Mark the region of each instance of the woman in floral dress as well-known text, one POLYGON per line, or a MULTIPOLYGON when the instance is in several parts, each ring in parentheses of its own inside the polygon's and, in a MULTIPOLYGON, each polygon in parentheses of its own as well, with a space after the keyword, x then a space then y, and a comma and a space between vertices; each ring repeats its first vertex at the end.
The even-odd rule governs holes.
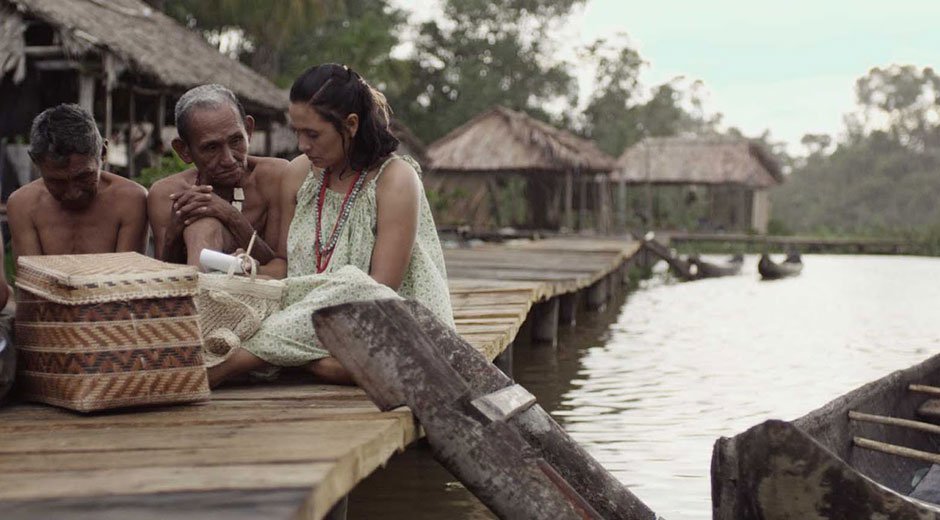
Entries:
POLYGON ((305 367, 321 381, 335 383, 352 383, 348 373, 329 352, 329 346, 318 343, 310 317, 315 310, 345 302, 389 298, 415 299, 433 311, 442 322, 454 326, 442 251, 416 162, 394 154, 399 142, 389 131, 389 109, 384 97, 354 71, 342 65, 326 64, 307 69, 291 87, 289 115, 302 154, 291 162, 282 180, 283 214, 278 250, 281 258, 268 265, 267 272, 286 272, 286 292, 281 310, 266 319, 257 333, 239 347, 223 363, 209 369, 210 383, 214 386, 231 377, 251 371, 262 372, 280 367, 305 367))

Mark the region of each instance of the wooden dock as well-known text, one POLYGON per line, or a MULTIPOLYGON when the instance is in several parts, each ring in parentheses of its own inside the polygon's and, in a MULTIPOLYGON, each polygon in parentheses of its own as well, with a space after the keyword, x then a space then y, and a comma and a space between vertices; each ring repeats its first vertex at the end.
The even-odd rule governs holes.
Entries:
MULTIPOLYGON (((108 413, 85 416, 41 405, 17 403, 0 409, 0 517, 5 518, 291 518, 325 519, 335 505, 340 504, 355 485, 420 436, 420 429, 407 407, 382 414, 358 388, 325 385, 283 384, 224 388, 213 392, 212 401, 193 405, 108 413)), ((578 306, 601 307, 625 279, 626 269, 640 245, 627 239, 586 239, 573 237, 445 251, 458 333, 485 355, 511 368, 511 345, 528 317, 534 341, 553 342, 559 323, 572 323, 578 306)))

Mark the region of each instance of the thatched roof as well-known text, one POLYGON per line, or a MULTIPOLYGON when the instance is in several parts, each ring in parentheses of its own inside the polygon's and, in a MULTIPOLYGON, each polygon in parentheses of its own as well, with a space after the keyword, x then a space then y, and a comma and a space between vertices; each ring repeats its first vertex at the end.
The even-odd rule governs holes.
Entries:
POLYGON ((511 173, 562 172, 574 170, 581 172, 607 172, 615 168, 615 160, 596 147, 593 143, 520 112, 496 106, 459 127, 429 146, 428 157, 431 169, 436 173, 511 173))
POLYGON ((764 147, 757 142, 741 138, 707 137, 666 137, 662 138, 649 138, 627 149, 617 162, 617 168, 611 179, 615 181, 623 180, 629 183, 677 184, 734 184, 757 188, 765 188, 781 183, 783 178, 780 166, 764 147))
POLYGON ((410 155, 424 167, 427 163, 427 147, 409 128, 397 119, 392 119, 389 126, 392 133, 400 142, 398 153, 410 155))
MULTIPOLYGON (((197 85, 208 83, 220 83, 232 89, 251 111, 282 112, 288 108, 287 94, 266 79, 240 63, 223 55, 210 45, 197 33, 184 27, 171 18, 153 9, 141 0, 0 0, 0 12, 9 11, 11 5, 18 11, 41 20, 57 28, 63 46, 70 57, 78 57, 94 51, 107 53, 117 58, 120 66, 151 80, 157 85, 181 92, 197 85)), ((16 49, 11 46, 0 48, 0 64, 16 49)))

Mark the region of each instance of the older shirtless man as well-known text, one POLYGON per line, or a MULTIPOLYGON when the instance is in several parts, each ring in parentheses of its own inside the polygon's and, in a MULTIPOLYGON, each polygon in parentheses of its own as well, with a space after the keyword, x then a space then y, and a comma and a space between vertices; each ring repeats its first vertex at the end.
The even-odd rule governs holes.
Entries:
POLYGON ((148 196, 148 210, 155 241, 155 251, 158 258, 166 261, 198 265, 200 251, 204 248, 230 253, 247 247, 253 234, 258 232, 250 255, 267 267, 261 273, 282 277, 286 272, 286 261, 275 252, 280 228, 280 176, 288 162, 282 159, 248 156, 249 142, 254 126, 254 119, 246 114, 234 94, 224 86, 212 84, 194 88, 184 94, 176 104, 175 115, 178 137, 172 141, 173 148, 185 162, 194 166, 155 183, 148 196))
POLYGON ((14 256, 120 252, 129 251, 144 252, 147 233, 146 190, 136 183, 101 169, 107 152, 107 142, 103 140, 92 116, 78 105, 63 104, 46 110, 34 119, 31 131, 29 153, 41 174, 40 178, 16 190, 9 198, 7 207, 14 256))

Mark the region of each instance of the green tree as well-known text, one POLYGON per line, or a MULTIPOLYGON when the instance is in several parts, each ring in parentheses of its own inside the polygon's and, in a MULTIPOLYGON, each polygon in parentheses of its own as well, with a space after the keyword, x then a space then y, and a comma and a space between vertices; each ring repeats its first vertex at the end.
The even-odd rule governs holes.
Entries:
POLYGON ((856 85, 857 100, 862 110, 858 117, 862 122, 862 128, 870 130, 878 127, 887 122, 888 131, 902 144, 920 148, 940 145, 938 139, 937 126, 940 121, 940 78, 931 67, 919 68, 913 65, 893 65, 883 68, 874 68, 865 76, 857 80, 856 85))
POLYGON ((548 120, 548 111, 543 107, 553 104, 575 106, 577 91, 576 84, 566 65, 555 59, 552 31, 581 0, 443 0, 444 19, 422 23, 415 43, 413 76, 408 88, 390 97, 401 117, 426 141, 434 140, 495 104, 501 104, 514 109, 523 109, 548 120))
POLYGON ((342 11, 344 7, 342 0, 279 0, 268 2, 253 0, 166 0, 163 5, 167 13, 192 28, 203 31, 211 41, 222 44, 222 35, 236 36, 237 44, 233 52, 253 69, 268 78, 275 79, 280 76, 284 49, 298 35, 322 24, 334 13, 342 11))
POLYGON ((620 155, 625 149, 646 137, 670 136, 685 133, 715 133, 721 115, 705 116, 700 93, 703 84, 699 81, 693 81, 688 87, 682 86, 685 79, 680 77, 654 87, 647 93, 638 80, 641 70, 645 63, 636 50, 631 47, 624 34, 616 38, 621 41, 597 40, 586 48, 581 57, 595 66, 595 88, 584 111, 584 133, 595 140, 600 148, 613 155, 620 155))
POLYGON ((296 33, 290 38, 282 52, 280 84, 287 86, 302 72, 312 65, 331 62, 347 64, 392 98, 399 97, 411 80, 412 62, 391 57, 392 50, 401 42, 400 34, 405 27, 406 17, 404 12, 391 6, 387 0, 345 0, 343 9, 333 11, 323 22, 296 33))

